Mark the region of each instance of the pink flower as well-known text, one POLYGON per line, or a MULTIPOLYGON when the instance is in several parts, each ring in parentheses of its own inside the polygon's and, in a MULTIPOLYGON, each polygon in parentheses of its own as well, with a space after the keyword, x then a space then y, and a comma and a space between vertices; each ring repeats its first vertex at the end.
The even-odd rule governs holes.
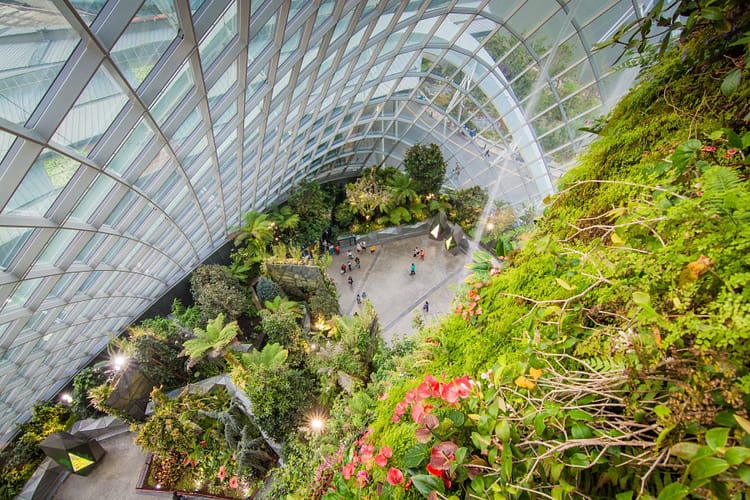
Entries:
POLYGON ((433 405, 424 405, 420 402, 416 402, 412 407, 412 418, 413 422, 418 423, 421 421, 423 415, 428 412, 433 408, 433 405))
POLYGON ((371 444, 364 444, 360 449, 360 463, 364 463, 369 461, 372 457, 374 450, 374 446, 371 444))
POLYGON ((729 148, 726 152, 724 156, 726 157, 724 158, 729 158, 737 153, 739 151, 735 148, 729 148))
POLYGON ((378 400, 383 400, 387 399, 389 394, 388 393, 384 393, 378 396, 378 400))
POLYGON ((707 146, 703 146, 701 149, 702 152, 715 152, 717 147, 705 145, 707 146))
POLYGON ((409 391, 408 391, 405 396, 404 401, 408 403, 413 403, 417 398, 417 394, 418 396, 417 390, 413 389, 409 391))
POLYGON ((227 476, 225 466, 221 465, 217 476, 219 480, 223 481, 227 476))
POLYGON ((468 397, 471 391, 471 387, 470 380, 468 376, 465 376, 454 379, 453 383, 455 383, 457 387, 459 397, 464 398, 468 397))
POLYGON ((342 470, 342 473, 345 480, 349 480, 354 473, 355 467, 354 463, 352 462, 350 463, 345 465, 342 470))
POLYGON ((364 470, 360 470, 357 474, 356 476, 355 483, 361 488, 365 485, 368 479, 368 475, 366 471, 364 470))
POLYGON ((404 480, 403 473, 398 469, 391 467, 388 472, 387 476, 387 480, 390 485, 395 486, 402 483, 404 480))
POLYGON ((376 465, 380 467, 384 467, 387 465, 387 461, 388 459, 382 454, 378 454, 377 456, 376 454, 374 461, 376 465))
POLYGON ((395 405, 394 414, 391 420, 395 423, 399 423, 400 419, 404 414, 407 407, 408 407, 408 403, 405 401, 401 401, 395 405))
POLYGON ((229 487, 235 489, 239 487, 239 482, 237 477, 236 476, 232 476, 230 479, 229 483, 229 487))
POLYGON ((387 445, 382 447, 381 446, 380 454, 387 458, 391 458, 392 456, 392 450, 387 445))

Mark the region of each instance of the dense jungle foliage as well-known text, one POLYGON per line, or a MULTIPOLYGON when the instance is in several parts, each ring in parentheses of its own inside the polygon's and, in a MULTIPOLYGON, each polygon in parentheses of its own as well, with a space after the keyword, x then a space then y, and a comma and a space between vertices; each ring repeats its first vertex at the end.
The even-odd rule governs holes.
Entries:
MULTIPOLYGON (((708 2, 704 5, 680 1, 670 20, 654 15, 650 21, 683 29, 679 42, 657 59, 651 50, 639 84, 595 130, 601 135, 563 179, 524 249, 513 251, 499 266, 486 254, 478 254, 454 314, 437 327, 423 330, 414 351, 393 361, 391 374, 369 385, 369 405, 353 400, 346 411, 371 418, 370 427, 338 448, 334 440, 319 438, 314 445, 330 454, 318 467, 311 486, 298 477, 296 498, 686 498, 745 498, 750 490, 750 292, 750 192, 747 182, 750 147, 750 86, 747 82, 750 40, 750 11, 738 1, 708 2)), ((637 48, 642 40, 636 36, 622 43, 637 48)))

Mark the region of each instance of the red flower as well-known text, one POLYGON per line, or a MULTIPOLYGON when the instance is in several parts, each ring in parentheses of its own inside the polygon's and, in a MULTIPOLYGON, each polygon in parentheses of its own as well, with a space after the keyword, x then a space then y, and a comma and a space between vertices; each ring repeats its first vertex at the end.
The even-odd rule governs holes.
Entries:
POLYGON ((381 454, 387 458, 391 458, 392 456, 392 450, 387 445, 382 447, 381 446, 380 454, 381 454))
POLYGON ((406 393, 404 401, 408 403, 412 403, 417 400, 417 394, 418 396, 417 390, 413 389, 406 393))
POLYGON ((404 489, 406 492, 410 488, 412 483, 412 479, 410 478, 409 478, 404 485, 404 489))
POLYGON ((729 158, 737 153, 739 151, 735 148, 730 148, 726 151, 725 156, 725 158, 729 158))
POLYGON ((208 443, 204 440, 203 440, 198 444, 204 448, 206 448, 207 444, 208 443))
POLYGON ((429 466, 436 470, 450 470, 450 462, 455 459, 454 455, 458 448, 456 444, 451 441, 444 441, 432 446, 429 466))
POLYGON ((359 460, 361 464, 369 461, 372 457, 374 450, 374 446, 371 444, 364 444, 360 449, 360 456, 359 460))
POLYGON ((352 462, 343 466, 342 473, 343 475, 345 480, 349 480, 354 473, 355 467, 354 463, 352 462))
POLYGON ((403 416, 408 405, 407 401, 401 401, 395 405, 394 414, 391 420, 395 423, 399 422, 401 417, 403 416))
POLYGON ((227 476, 226 470, 224 465, 221 465, 217 476, 219 480, 223 481, 227 476))
POLYGON ((702 152, 715 152, 717 147, 705 145, 707 146, 703 146, 701 149, 702 152))
POLYGON ((239 486, 239 482, 237 477, 236 476, 232 476, 229 482, 229 487, 235 489, 237 489, 239 486))
POLYGON ((380 454, 379 454, 375 456, 374 461, 377 466, 381 467, 385 467, 387 464, 387 460, 388 460, 384 455, 380 454))
POLYGON ((420 422, 424 414, 429 412, 433 407, 433 405, 422 405, 421 401, 412 405, 412 416, 413 422, 418 423, 420 422))
POLYGON ((403 473, 398 469, 391 467, 388 472, 387 476, 387 480, 390 485, 395 486, 402 483, 404 480, 403 473))
POLYGON ((455 383, 457 388, 458 394, 459 397, 464 398, 468 397, 470 395, 471 387, 470 380, 468 376, 465 376, 454 379, 453 383, 455 383))

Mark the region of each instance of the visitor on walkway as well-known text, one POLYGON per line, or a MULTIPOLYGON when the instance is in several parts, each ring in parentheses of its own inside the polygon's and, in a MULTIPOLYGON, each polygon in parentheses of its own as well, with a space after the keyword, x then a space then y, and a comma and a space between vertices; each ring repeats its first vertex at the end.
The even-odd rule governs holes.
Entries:
POLYGON ((361 266, 361 262, 358 256, 357 258, 356 256, 355 261, 355 266, 358 270, 361 266))
POLYGON ((352 270, 352 264, 353 263, 349 262, 347 264, 348 271, 351 272, 352 270))
POLYGON ((346 264, 341 264, 340 270, 341 268, 341 274, 346 274, 346 270, 347 268, 346 264))
POLYGON ((347 282, 348 280, 348 283, 351 289, 352 286, 353 288, 353 277, 351 276, 349 276, 347 282))
POLYGON ((356 297, 356 301, 359 306, 362 302, 362 300, 360 294, 357 294, 356 297))
POLYGON ((410 275, 413 276, 416 274, 416 267, 415 263, 411 263, 410 271, 410 275))
POLYGON ((427 301, 426 300, 423 306, 423 310, 426 314, 427 313, 429 312, 429 302, 427 301))
POLYGON ((415 257, 416 258, 419 254, 419 248, 417 247, 416 246, 413 253, 413 257, 415 257))
POLYGON ((352 252, 351 249, 347 251, 347 258, 349 259, 353 259, 354 257, 352 252))
POLYGON ((423 260, 424 260, 425 254, 424 249, 421 249, 419 253, 420 259, 423 260))
POLYGON ((363 300, 367 299, 367 295, 365 291, 362 291, 361 296, 361 297, 363 300))

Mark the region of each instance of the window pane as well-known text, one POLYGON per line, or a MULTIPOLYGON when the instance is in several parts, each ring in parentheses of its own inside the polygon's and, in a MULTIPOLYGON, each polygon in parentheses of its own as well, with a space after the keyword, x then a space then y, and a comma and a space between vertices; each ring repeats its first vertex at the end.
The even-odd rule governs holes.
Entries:
POLYGON ((192 73, 189 66, 189 61, 186 61, 181 69, 165 88, 165 89, 153 105, 151 109, 151 114, 161 126, 166 120, 180 101, 182 101, 194 84, 192 73))
POLYGON ((20 228, 0 226, 0 271, 7 270, 17 253, 32 233, 32 229, 28 228, 20 228))
POLYGON ((207 70, 224 48, 237 34, 237 8, 236 3, 232 2, 227 10, 222 17, 211 29, 199 46, 201 61, 204 71, 207 70))
POLYGON ((106 0, 71 0, 70 2, 75 8, 88 25, 91 25, 96 16, 106 2, 106 0))
POLYGON ((116 172, 121 175, 129 168, 148 143, 155 136, 147 122, 141 119, 140 123, 136 126, 134 130, 121 146, 120 149, 107 165, 107 169, 116 172))
POLYGON ((2 213, 20 213, 40 216, 44 215, 79 167, 79 162, 50 150, 44 150, 37 159, 4 209, 2 213))
POLYGON ((21 124, 25 123, 48 89, 79 41, 79 37, 49 1, 41 0, 33 2, 23 1, 11 2, 2 2, 2 15, 0 15, 0 72, 0 116, 14 123, 21 124), (35 16, 29 15, 30 10, 39 11, 41 15, 35 16))
POLYGON ((48 243, 46 248, 37 260, 37 264, 44 264, 54 266, 59 259, 70 244, 77 232, 73 230, 59 229, 48 243))
POLYGON ((98 208, 102 202, 115 186, 115 181, 109 177, 104 175, 99 175, 95 181, 90 187, 81 199, 72 214, 72 217, 88 221, 98 208))
POLYGON ((127 101, 127 97, 122 93, 107 70, 102 66, 93 77, 54 135, 53 140, 59 143, 70 147, 85 155, 89 155, 98 140, 110 125, 127 101))
POLYGON ((178 23, 172 1, 146 0, 112 50, 111 56, 133 88, 137 88, 146 78, 178 33, 178 23))

